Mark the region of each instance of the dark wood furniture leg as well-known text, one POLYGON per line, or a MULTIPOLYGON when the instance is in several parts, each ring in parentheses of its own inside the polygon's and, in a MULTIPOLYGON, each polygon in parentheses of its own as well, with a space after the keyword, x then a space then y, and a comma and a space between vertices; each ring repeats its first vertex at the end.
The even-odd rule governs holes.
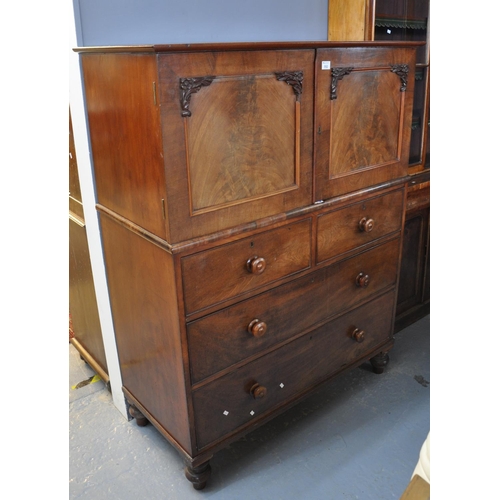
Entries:
POLYGON ((146 426, 149 422, 147 419, 134 405, 130 404, 129 407, 129 414, 135 419, 138 426, 142 427, 146 426))
POLYGON ((194 489, 201 490, 205 487, 208 480, 211 474, 211 467, 209 461, 208 461, 196 467, 192 467, 191 462, 186 462, 185 471, 185 475, 188 480, 193 484, 194 489))
POLYGON ((389 357, 388 352, 382 352, 370 359, 370 360, 374 373, 379 374, 383 373, 386 367, 389 362, 389 357))

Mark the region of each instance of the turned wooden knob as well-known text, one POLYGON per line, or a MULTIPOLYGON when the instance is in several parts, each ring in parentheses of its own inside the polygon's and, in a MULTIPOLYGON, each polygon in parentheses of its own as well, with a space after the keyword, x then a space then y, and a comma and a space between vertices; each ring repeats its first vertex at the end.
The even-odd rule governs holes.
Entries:
POLYGON ((365 232, 371 232, 374 226, 374 220, 370 218, 364 217, 359 221, 358 226, 360 231, 365 232))
POLYGON ((351 334, 351 338, 355 340, 356 342, 360 343, 364 341, 365 337, 365 333, 364 331, 357 328, 355 328, 351 334))
POLYGON ((256 256, 255 256, 247 260, 246 266, 248 271, 252 274, 259 274, 263 273, 266 267, 266 262, 264 258, 256 256))
POLYGON ((250 392, 255 399, 259 399, 264 397, 267 393, 267 389, 265 387, 261 386, 257 383, 256 383, 251 387, 250 392))
POLYGON ((252 334, 255 337, 259 337, 263 336, 266 332, 267 331, 267 327, 266 323, 257 319, 253 319, 249 324, 247 328, 248 332, 252 334))
POLYGON ((363 288, 368 286, 369 282, 369 275, 366 274, 362 272, 360 272, 356 278, 356 285, 363 288))

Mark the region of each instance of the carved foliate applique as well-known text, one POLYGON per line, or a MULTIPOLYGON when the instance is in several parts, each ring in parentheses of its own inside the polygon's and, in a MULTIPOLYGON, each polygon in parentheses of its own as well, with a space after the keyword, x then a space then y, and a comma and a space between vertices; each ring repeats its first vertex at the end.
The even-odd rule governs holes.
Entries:
POLYGON ((189 106, 192 94, 196 93, 203 87, 209 86, 215 78, 215 76, 204 76, 206 77, 184 78, 180 78, 181 100, 181 116, 186 117, 191 117, 191 111, 189 110, 189 106))
POLYGON ((337 91, 338 81, 341 80, 344 76, 349 74, 353 69, 353 67, 346 67, 342 68, 332 68, 331 72, 332 76, 330 99, 333 100, 337 98, 337 91))
POLYGON ((297 100, 300 100, 300 96, 302 92, 303 71, 289 71, 285 72, 275 73, 278 81, 285 81, 288 85, 292 86, 294 92, 297 100))
POLYGON ((401 93, 406 91, 409 71, 409 66, 405 64, 400 64, 402 65, 392 65, 391 67, 391 71, 400 77, 402 84, 400 89, 401 93))

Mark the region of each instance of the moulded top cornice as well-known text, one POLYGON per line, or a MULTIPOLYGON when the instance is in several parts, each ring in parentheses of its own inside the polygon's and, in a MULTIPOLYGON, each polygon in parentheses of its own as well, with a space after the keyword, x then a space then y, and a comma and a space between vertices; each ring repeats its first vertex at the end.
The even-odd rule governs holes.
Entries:
POLYGON ((72 50, 79 53, 142 52, 153 52, 157 53, 168 52, 189 52, 222 51, 281 50, 302 49, 340 48, 355 47, 378 47, 382 46, 393 47, 413 47, 425 45, 425 42, 384 41, 290 41, 286 42, 241 42, 219 43, 172 44, 136 45, 110 46, 99 46, 77 47, 72 50))

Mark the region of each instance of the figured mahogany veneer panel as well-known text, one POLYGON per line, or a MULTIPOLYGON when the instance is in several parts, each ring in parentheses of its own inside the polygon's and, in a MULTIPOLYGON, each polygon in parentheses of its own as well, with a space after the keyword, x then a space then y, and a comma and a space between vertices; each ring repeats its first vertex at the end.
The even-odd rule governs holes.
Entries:
POLYGON ((360 247, 386 235, 401 229, 402 217, 404 205, 404 191, 402 189, 379 197, 372 198, 345 208, 326 213, 318 217, 317 242, 317 259, 318 263, 342 254, 359 246, 360 247))
POLYGON ((299 271, 304 270, 311 266, 311 219, 306 219, 297 223, 266 232, 225 245, 182 258, 182 272, 186 312, 188 314, 272 282, 299 271))
POLYGON ((177 301, 173 258, 170 254, 106 216, 101 215, 103 245, 108 285, 121 372, 124 387, 148 410, 168 433, 187 451, 191 450, 189 424, 177 301))
POLYGON ((156 235, 168 239, 161 200, 166 198, 159 109, 154 103, 153 83, 157 80, 156 61, 153 55, 137 54, 90 54, 82 54, 82 65, 85 87, 89 129, 98 202, 156 235))
POLYGON ((353 48, 340 51, 336 49, 319 49, 316 71, 317 80, 316 121, 316 165, 315 200, 323 200, 342 194, 404 176, 407 172, 414 86, 414 51, 407 49, 393 49, 353 48), (329 70, 321 69, 324 62, 331 64, 329 70))
POLYGON ((397 258, 399 250, 399 239, 395 239, 344 261, 334 264, 294 281, 188 324, 187 331, 191 365, 192 382, 196 383, 213 374, 276 344, 294 336, 359 303, 395 284, 397 273, 397 258), (361 271, 370 275, 370 282, 367 288, 356 286, 356 277, 361 271), (265 333, 255 332, 257 336, 253 335, 249 326, 256 319, 265 324, 265 333))
POLYGON ((382 343, 389 340, 392 326, 392 315, 395 293, 392 291, 371 302, 340 317, 264 356, 220 378, 193 392, 193 401, 198 450, 245 425, 251 425, 267 412, 302 394, 330 377, 343 368, 361 358, 382 343), (358 342, 351 337, 356 328, 364 332, 364 342, 358 342))
POLYGON ((398 160, 398 145, 401 108, 401 98, 400 83, 393 73, 386 69, 382 70, 353 71, 340 85, 342 89, 339 99, 331 100, 332 105, 330 130, 331 136, 331 145, 329 169, 329 175, 331 179, 348 174, 355 170, 364 169, 387 162, 394 162, 398 160), (342 134, 337 133, 341 130, 342 134))
POLYGON ((159 92, 167 184, 167 211, 170 219, 171 243, 205 235, 312 204, 312 134, 314 79, 314 50, 270 50, 173 54, 167 53, 158 55, 159 92))
POLYGON ((191 210, 194 214, 258 197, 264 197, 288 190, 297 189, 300 160, 297 156, 295 145, 300 142, 300 130, 296 126, 296 115, 299 111, 294 93, 273 74, 255 76, 215 78, 211 85, 199 92, 193 100, 191 117, 186 120, 186 136, 188 163, 188 171, 191 189, 191 210))

